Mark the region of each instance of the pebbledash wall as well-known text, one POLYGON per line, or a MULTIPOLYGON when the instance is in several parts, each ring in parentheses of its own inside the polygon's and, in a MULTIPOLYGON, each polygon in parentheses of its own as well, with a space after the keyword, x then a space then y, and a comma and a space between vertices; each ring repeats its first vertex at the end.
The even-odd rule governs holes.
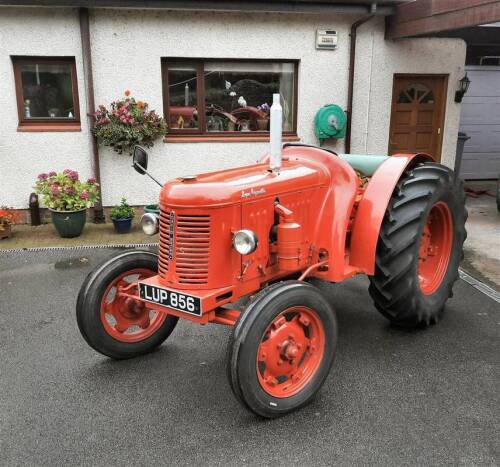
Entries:
MULTIPOLYGON (((91 34, 96 104, 108 104, 129 88, 135 97, 145 100, 162 114, 161 57, 256 58, 299 59, 298 135, 303 143, 317 144, 313 129, 314 114, 323 104, 336 103, 345 108, 347 100, 350 26, 358 17, 347 15, 256 14, 100 9, 91 11, 91 34), (334 51, 317 51, 314 46, 316 29, 334 28, 338 33, 338 49, 334 51)), ((76 169, 85 177, 91 175, 91 157, 90 135, 84 118, 86 107, 78 13, 75 9, 0 8, 0 15, 0 148, 0 204, 22 209, 27 208, 28 197, 37 174, 48 170, 76 169), (19 132, 13 69, 10 55, 43 56, 74 56, 76 60, 82 124, 81 132, 19 132)), ((464 74, 465 44, 459 39, 413 39, 394 42, 384 40, 384 19, 377 18, 359 28, 355 79, 352 153, 386 154, 388 145, 393 73, 443 73, 449 75, 442 158, 445 164, 453 166, 460 106, 452 101, 458 81, 464 74)), ((267 143, 256 142, 192 143, 165 143, 159 140, 150 152, 150 169, 159 179, 166 180, 188 173, 197 173, 253 163, 267 151, 267 143)), ((118 202, 123 195, 134 205, 156 202, 159 188, 148 179, 136 174, 130 166, 130 158, 100 147, 103 205, 108 206, 118 202)), ((340 152, 344 150, 343 140, 327 146, 340 152)))

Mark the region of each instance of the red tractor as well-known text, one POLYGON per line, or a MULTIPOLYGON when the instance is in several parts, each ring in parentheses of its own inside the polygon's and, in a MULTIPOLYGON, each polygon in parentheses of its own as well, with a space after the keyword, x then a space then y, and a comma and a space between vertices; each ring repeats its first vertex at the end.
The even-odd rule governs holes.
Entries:
MULTIPOLYGON (((268 156, 255 165, 176 179, 161 186, 159 217, 146 213, 142 220, 143 230, 150 235, 159 233, 158 255, 145 251, 128 251, 98 266, 84 281, 77 302, 77 319, 81 333, 90 346, 113 359, 126 359, 150 352, 168 338, 181 318, 200 324, 213 323, 234 326, 227 355, 227 373, 231 389, 243 406, 264 417, 278 417, 309 402, 324 383, 334 359, 338 328, 333 307, 308 278, 338 283, 361 273, 370 276, 369 292, 377 309, 395 325, 407 327, 426 326, 439 320, 456 280, 465 236, 466 213, 462 185, 454 182, 454 173, 425 154, 400 154, 389 157, 340 155, 321 148, 295 144, 283 145, 281 167, 270 168, 268 156)), ((141 173, 147 173, 147 154, 139 146, 134 153, 134 167, 141 173)))

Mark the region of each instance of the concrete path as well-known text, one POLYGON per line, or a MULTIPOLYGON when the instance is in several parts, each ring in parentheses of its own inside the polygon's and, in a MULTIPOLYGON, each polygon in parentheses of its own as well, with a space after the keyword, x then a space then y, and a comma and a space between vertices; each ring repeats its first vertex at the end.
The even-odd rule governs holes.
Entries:
POLYGON ((51 223, 38 226, 22 225, 17 225, 13 226, 13 236, 7 239, 0 240, 0 251, 7 250, 29 248, 70 247, 76 246, 99 245, 134 244, 150 244, 158 241, 158 236, 148 236, 144 234, 139 223, 140 219, 138 215, 133 221, 133 225, 131 231, 125 234, 119 234, 115 232, 112 222, 108 220, 106 224, 95 224, 91 222, 87 222, 82 233, 79 237, 71 238, 61 238, 51 223))
MULTIPOLYGON (((500 214, 497 209, 495 197, 486 195, 482 195, 477 198, 468 197, 466 202, 469 215, 466 227, 468 235, 464 246, 465 252, 464 262, 462 266, 473 275, 479 277, 489 285, 500 292, 500 214)), ((472 187, 476 189, 481 188, 489 189, 489 193, 495 193, 496 188, 495 183, 477 182, 472 187)))

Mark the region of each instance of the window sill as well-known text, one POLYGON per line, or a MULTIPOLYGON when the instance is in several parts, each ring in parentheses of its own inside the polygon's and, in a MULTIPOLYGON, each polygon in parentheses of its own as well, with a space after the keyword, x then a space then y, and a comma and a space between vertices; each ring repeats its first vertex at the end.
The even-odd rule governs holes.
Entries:
MULTIPOLYGON (((193 143, 238 142, 269 142, 270 138, 264 135, 258 136, 209 136, 205 135, 201 136, 195 135, 167 135, 164 139, 164 143, 193 143)), ((295 142, 300 141, 300 137, 296 135, 282 135, 282 142, 295 142)))
POLYGON ((39 125, 22 125, 18 126, 17 131, 20 132, 77 132, 81 131, 81 124, 61 125, 45 125, 41 124, 39 125))

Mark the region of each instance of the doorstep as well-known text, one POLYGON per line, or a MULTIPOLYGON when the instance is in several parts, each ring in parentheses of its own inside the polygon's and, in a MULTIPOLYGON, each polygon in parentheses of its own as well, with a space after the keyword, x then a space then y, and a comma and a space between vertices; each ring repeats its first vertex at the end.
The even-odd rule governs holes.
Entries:
POLYGON ((21 225, 12 225, 13 235, 7 239, 0 240, 0 251, 19 249, 91 246, 145 245, 155 244, 158 240, 158 236, 146 236, 142 231, 139 225, 139 219, 135 218, 130 232, 126 234, 119 234, 115 232, 112 222, 108 222, 104 224, 95 224, 91 222, 87 222, 83 232, 79 237, 73 238, 60 238, 52 224, 43 224, 39 226, 21 225))

